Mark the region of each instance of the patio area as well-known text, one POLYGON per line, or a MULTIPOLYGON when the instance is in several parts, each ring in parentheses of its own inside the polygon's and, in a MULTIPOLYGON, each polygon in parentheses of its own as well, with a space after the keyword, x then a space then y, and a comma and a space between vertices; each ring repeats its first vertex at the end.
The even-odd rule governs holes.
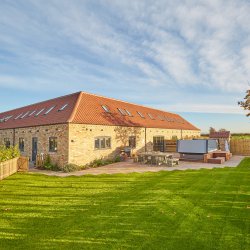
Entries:
POLYGON ((138 172, 136 173, 150 172, 167 171, 182 170, 180 171, 187 170, 196 170, 204 168, 205 169, 221 168, 228 167, 236 167, 240 163, 244 156, 233 156, 231 159, 222 164, 215 164, 196 162, 190 162, 180 161, 178 165, 173 167, 161 166, 154 166, 146 164, 135 163, 131 160, 124 162, 120 162, 96 168, 91 168, 84 170, 79 171, 70 173, 57 172, 35 169, 30 169, 29 173, 30 172, 39 173, 51 176, 58 176, 62 177, 71 176, 78 176, 91 174, 92 175, 108 174, 129 173, 138 172))

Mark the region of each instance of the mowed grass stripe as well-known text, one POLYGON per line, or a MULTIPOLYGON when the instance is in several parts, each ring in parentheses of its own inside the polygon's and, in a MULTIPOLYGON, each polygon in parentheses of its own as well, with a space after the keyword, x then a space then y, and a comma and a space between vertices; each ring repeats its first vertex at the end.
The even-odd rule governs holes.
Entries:
POLYGON ((250 198, 250 158, 246 158, 237 168, 211 169, 149 173, 137 174, 139 173, 93 176, 69 177, 64 178, 32 174, 18 173, 0 182, 0 249, 250 249, 250 198))

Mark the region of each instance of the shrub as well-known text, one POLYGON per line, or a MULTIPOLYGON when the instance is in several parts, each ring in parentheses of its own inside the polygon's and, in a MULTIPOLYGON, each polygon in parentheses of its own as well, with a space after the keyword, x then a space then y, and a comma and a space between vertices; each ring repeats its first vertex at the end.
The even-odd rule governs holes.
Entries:
POLYGON ((118 155, 114 158, 114 162, 121 162, 121 157, 122 156, 118 155))
POLYGON ((44 162, 44 166, 43 164, 42 169, 50 170, 55 171, 59 171, 60 169, 57 163, 53 164, 55 163, 52 163, 52 161, 50 155, 46 155, 45 161, 44 162))
POLYGON ((87 167, 91 167, 93 168, 97 167, 111 164, 116 162, 120 162, 121 161, 121 157, 119 156, 114 157, 116 158, 110 159, 97 159, 88 164, 87 167))
POLYGON ((74 164, 68 164, 64 165, 64 166, 60 168, 63 172, 72 172, 81 170, 83 168, 81 166, 74 164))
POLYGON ((0 146, 0 162, 6 161, 20 156, 20 152, 17 146, 16 144, 16 146, 12 146, 8 148, 7 148, 4 146, 0 146))

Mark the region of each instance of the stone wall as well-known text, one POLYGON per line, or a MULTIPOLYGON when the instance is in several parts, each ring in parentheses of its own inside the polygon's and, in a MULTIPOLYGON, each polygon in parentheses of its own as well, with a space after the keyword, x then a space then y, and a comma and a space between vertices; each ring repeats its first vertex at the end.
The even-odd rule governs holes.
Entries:
POLYGON ((4 144, 4 138, 9 138, 12 146, 19 143, 19 138, 24 138, 24 150, 21 154, 31 159, 32 155, 32 137, 38 137, 38 154, 43 153, 50 154, 52 160, 60 165, 63 165, 67 163, 72 163, 80 165, 84 165, 96 159, 105 158, 112 158, 118 154, 119 154, 121 147, 128 146, 128 140, 129 136, 136 136, 136 148, 131 152, 133 153, 145 151, 145 143, 148 150, 153 150, 153 136, 164 136, 164 139, 172 139, 172 137, 183 138, 192 138, 200 136, 200 131, 182 130, 167 129, 124 127, 95 125, 73 124, 59 124, 57 125, 52 125, 42 126, 23 128, 0 130, 0 144, 4 144), (95 149, 95 137, 101 137, 106 136, 111 137, 111 147, 107 149, 95 149), (49 152, 49 137, 57 137, 57 152, 49 152))
POLYGON ((136 136, 136 147, 132 153, 140 152, 145 150, 145 143, 148 151, 153 149, 153 136, 164 136, 164 139, 172 139, 172 137, 177 137, 178 139, 185 138, 192 138, 200 136, 200 131, 182 130, 166 129, 146 128, 146 138, 145 135, 145 128, 123 127, 95 125, 73 124, 69 124, 69 162, 72 163, 82 165, 86 164, 96 159, 105 158, 112 158, 120 152, 120 148, 124 146, 128 146, 128 140, 129 136, 136 136), (94 140, 95 142, 95 137, 101 137, 110 136, 111 138, 111 147, 106 149, 95 149, 94 140))
POLYGON ((32 138, 37 136, 38 142, 38 154, 42 153, 49 154, 54 162, 60 165, 66 164, 68 161, 68 124, 60 124, 56 125, 38 126, 34 127, 22 128, 10 129, 0 130, 0 144, 4 144, 4 138, 9 138, 11 145, 19 145, 19 138, 24 138, 24 150, 21 154, 31 159, 32 155, 32 138), (49 152, 49 137, 57 137, 57 152, 49 152))

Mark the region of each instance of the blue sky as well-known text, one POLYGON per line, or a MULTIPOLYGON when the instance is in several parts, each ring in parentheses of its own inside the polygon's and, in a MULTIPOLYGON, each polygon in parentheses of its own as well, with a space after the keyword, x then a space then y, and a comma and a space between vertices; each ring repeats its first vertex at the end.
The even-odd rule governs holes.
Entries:
POLYGON ((118 0, 89 1, 85 0, 32 0, 24 0, 16 1, 0 0, 0 112, 35 102, 82 90, 179 113, 206 132, 211 125, 218 129, 224 127, 234 132, 249 132, 250 120, 237 105, 237 101, 243 98, 250 79, 250 28, 249 24, 250 2, 241 0, 178 1, 158 0, 151 1, 135 0, 122 1, 118 0))

